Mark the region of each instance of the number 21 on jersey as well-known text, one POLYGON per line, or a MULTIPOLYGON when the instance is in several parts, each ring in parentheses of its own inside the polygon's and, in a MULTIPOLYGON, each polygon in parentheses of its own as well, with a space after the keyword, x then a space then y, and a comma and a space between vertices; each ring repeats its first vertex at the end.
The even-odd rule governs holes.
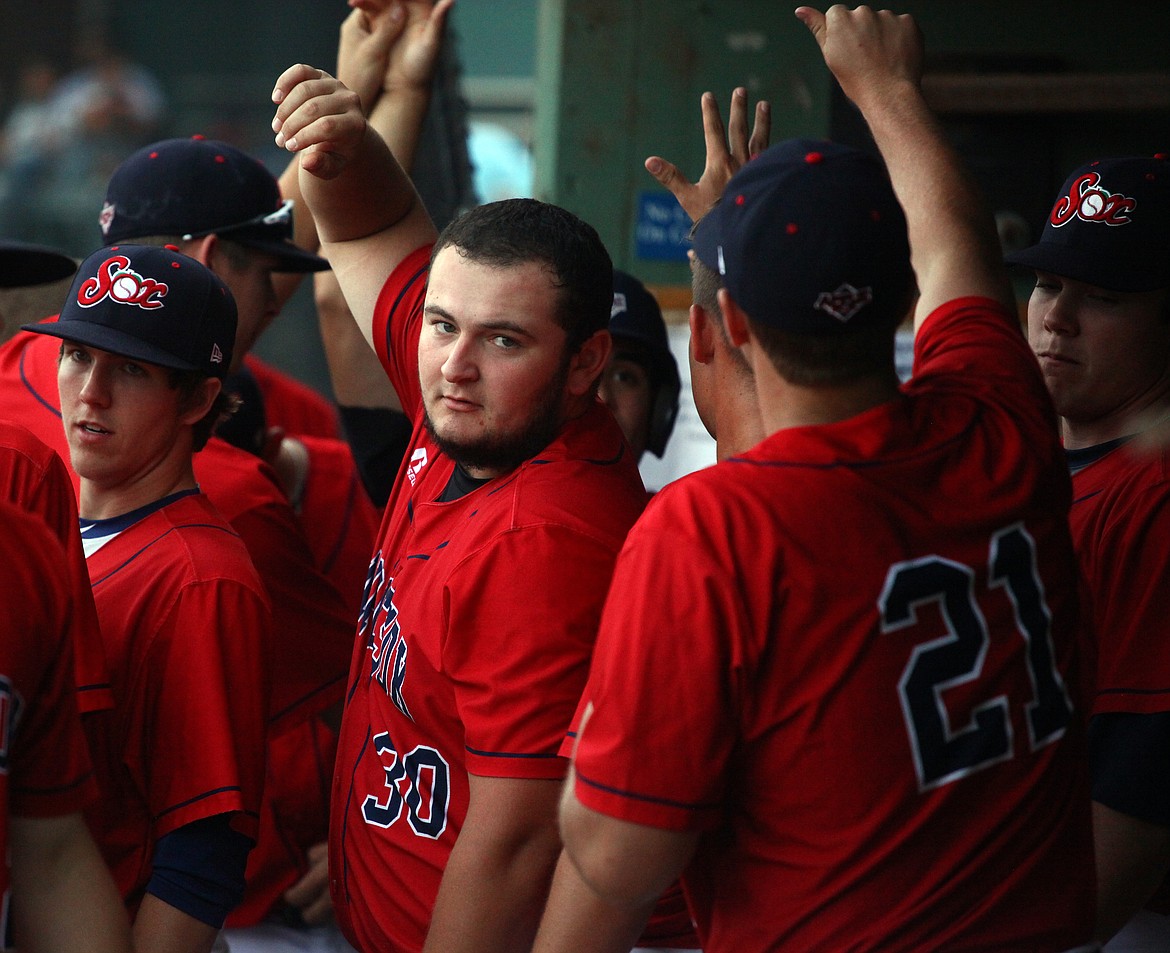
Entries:
MULTIPOLYGON (((947 629, 943 635, 915 646, 899 680, 898 689, 921 791, 939 787, 1014 756, 1015 751, 1008 697, 989 685, 988 696, 975 706, 966 725, 955 730, 943 694, 949 688, 970 683, 979 686, 991 640, 976 588, 976 574, 972 568, 935 555, 891 565, 879 601, 883 633, 892 633, 916 624, 919 606, 937 604, 947 629)), ((1025 708, 1030 750, 1035 751, 1062 737, 1074 711, 1064 681, 1056 668, 1051 633, 1051 616, 1037 568, 1035 542, 1021 524, 996 532, 989 545, 989 588, 1005 590, 1014 608, 1016 628, 1024 646, 1019 661, 1026 668, 1032 695, 1025 708)))

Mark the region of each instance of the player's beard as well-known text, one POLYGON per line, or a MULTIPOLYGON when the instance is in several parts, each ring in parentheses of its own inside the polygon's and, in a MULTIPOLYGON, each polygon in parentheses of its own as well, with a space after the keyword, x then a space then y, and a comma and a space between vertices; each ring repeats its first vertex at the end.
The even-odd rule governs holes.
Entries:
POLYGON ((516 428, 506 432, 488 431, 474 440, 447 439, 438 432, 428 411, 424 408, 424 424, 429 435, 443 453, 467 470, 480 469, 502 473, 511 471, 527 460, 532 458, 552 442, 563 423, 563 409, 570 357, 567 353, 560 366, 544 390, 534 398, 532 415, 516 428))

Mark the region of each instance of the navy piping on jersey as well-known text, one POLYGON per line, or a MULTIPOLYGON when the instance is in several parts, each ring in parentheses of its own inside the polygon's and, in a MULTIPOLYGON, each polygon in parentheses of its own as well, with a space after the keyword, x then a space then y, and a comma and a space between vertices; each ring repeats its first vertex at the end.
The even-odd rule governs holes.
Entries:
MULTIPOLYGON (((353 797, 356 786, 356 779, 359 767, 371 740, 372 726, 367 726, 366 736, 354 762, 349 788, 346 797, 346 804, 342 822, 341 841, 343 845, 346 839, 353 797)), ((348 851, 341 849, 342 859, 342 887, 347 903, 350 898, 348 887, 348 851)))
POLYGON ((358 488, 358 479, 355 473, 351 475, 350 484, 337 537, 333 546, 322 565, 322 571, 325 575, 331 572, 337 559, 342 551, 352 518, 355 506, 356 492, 358 488))
POLYGON ((326 683, 311 691, 296 700, 291 702, 283 709, 272 714, 268 720, 270 724, 276 722, 290 711, 305 703, 311 698, 315 697, 328 690, 338 683, 343 681, 346 675, 338 675, 326 683))
POLYGON ((1089 500, 1103 492, 1103 489, 1098 489, 1082 497, 1073 498, 1073 505, 1089 500))
POLYGON ((84 540, 115 535, 124 531, 132 525, 173 502, 188 496, 196 494, 200 491, 196 488, 176 492, 121 515, 105 519, 91 520, 83 518, 79 519, 81 535, 84 540))
POLYGON ((639 794, 613 787, 594 781, 583 775, 578 771, 577 776, 578 780, 595 789, 618 795, 629 799, 688 810, 703 810, 719 807, 719 803, 688 803, 665 798, 639 794))
POLYGON ((757 460, 736 456, 728 458, 727 463, 770 468, 794 468, 817 470, 830 470, 840 468, 851 470, 862 470, 899 464, 925 456, 931 456, 950 446, 963 444, 970 433, 976 429, 977 424, 973 423, 959 434, 924 451, 913 452, 900 456, 886 456, 876 459, 819 463, 799 460, 757 460))
MULTIPOLYGON (((396 314, 405 295, 410 292, 416 282, 423 276, 429 272, 430 262, 429 257, 427 263, 419 268, 403 286, 396 298, 389 312, 391 316, 396 314)), ((391 334, 394 323, 392 319, 387 321, 385 331, 386 353, 393 354, 391 334)))
POLYGON ((78 687, 77 690, 79 693, 84 692, 89 692, 107 690, 111 689, 111 683, 107 681, 108 682, 101 682, 88 684, 78 687))
POLYGON ((1131 436, 1124 436, 1089 447, 1076 449, 1065 449, 1066 459, 1070 473, 1075 473, 1107 455, 1115 449, 1132 439, 1131 436))
MULTIPOLYGON (((229 792, 241 792, 241 787, 237 785, 229 785, 207 791, 169 807, 162 811, 152 819, 157 822, 168 814, 218 794, 229 792)), ((242 809, 237 811, 225 812, 223 813, 239 813, 251 817, 258 818, 259 816, 257 812, 242 809)))
POLYGON ((1097 693, 1102 696, 1119 694, 1132 695, 1158 696, 1170 694, 1170 688, 1158 689, 1144 689, 1126 688, 1100 689, 1097 693))
POLYGON ((48 400, 39 393, 25 374, 24 368, 27 351, 22 349, 19 364, 20 379, 34 399, 55 415, 58 419, 62 418, 61 411, 55 404, 48 400))
POLYGON ((204 528, 223 532, 230 536, 236 536, 235 532, 214 524, 206 524, 192 523, 190 524, 182 524, 169 529, 164 533, 145 545, 138 551, 129 557, 121 564, 99 579, 93 580, 93 586, 96 587, 126 567, 154 545, 175 531, 187 528, 204 528))
POLYGON ((543 760, 560 758, 560 755, 553 753, 522 753, 486 751, 473 748, 465 744, 465 750, 470 753, 481 757, 498 758, 531 759, 529 760, 543 760))

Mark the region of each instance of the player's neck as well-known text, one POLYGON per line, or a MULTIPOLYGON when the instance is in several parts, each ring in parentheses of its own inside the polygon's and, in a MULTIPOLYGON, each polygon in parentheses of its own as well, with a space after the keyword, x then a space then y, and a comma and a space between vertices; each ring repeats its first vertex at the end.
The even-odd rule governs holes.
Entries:
POLYGON ((86 520, 109 519, 141 508, 180 491, 198 487, 189 460, 185 467, 157 467, 149 472, 132 478, 111 482, 81 478, 79 492, 79 515, 86 520))
POLYGON ((793 384, 775 373, 761 375, 757 369, 757 392, 764 431, 768 434, 793 427, 827 425, 847 420, 895 398, 900 393, 898 379, 894 373, 869 376, 854 382, 816 387, 793 384))
POLYGON ((1079 450, 1101 445, 1120 438, 1137 436, 1156 429, 1161 431, 1170 416, 1170 374, 1159 380, 1158 385, 1138 395, 1104 415, 1091 419, 1061 418, 1064 447, 1069 450, 1079 450))

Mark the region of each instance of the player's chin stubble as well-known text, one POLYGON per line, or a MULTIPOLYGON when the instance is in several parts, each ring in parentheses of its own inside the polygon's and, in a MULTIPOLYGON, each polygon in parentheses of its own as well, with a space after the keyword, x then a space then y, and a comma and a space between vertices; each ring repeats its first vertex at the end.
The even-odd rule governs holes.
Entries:
POLYGON ((465 469, 509 472, 535 456, 552 442, 561 426, 565 385, 569 376, 567 360, 541 394, 533 400, 533 414, 511 431, 488 431, 473 441, 452 439, 440 434, 424 405, 424 424, 429 435, 443 453, 465 469))

